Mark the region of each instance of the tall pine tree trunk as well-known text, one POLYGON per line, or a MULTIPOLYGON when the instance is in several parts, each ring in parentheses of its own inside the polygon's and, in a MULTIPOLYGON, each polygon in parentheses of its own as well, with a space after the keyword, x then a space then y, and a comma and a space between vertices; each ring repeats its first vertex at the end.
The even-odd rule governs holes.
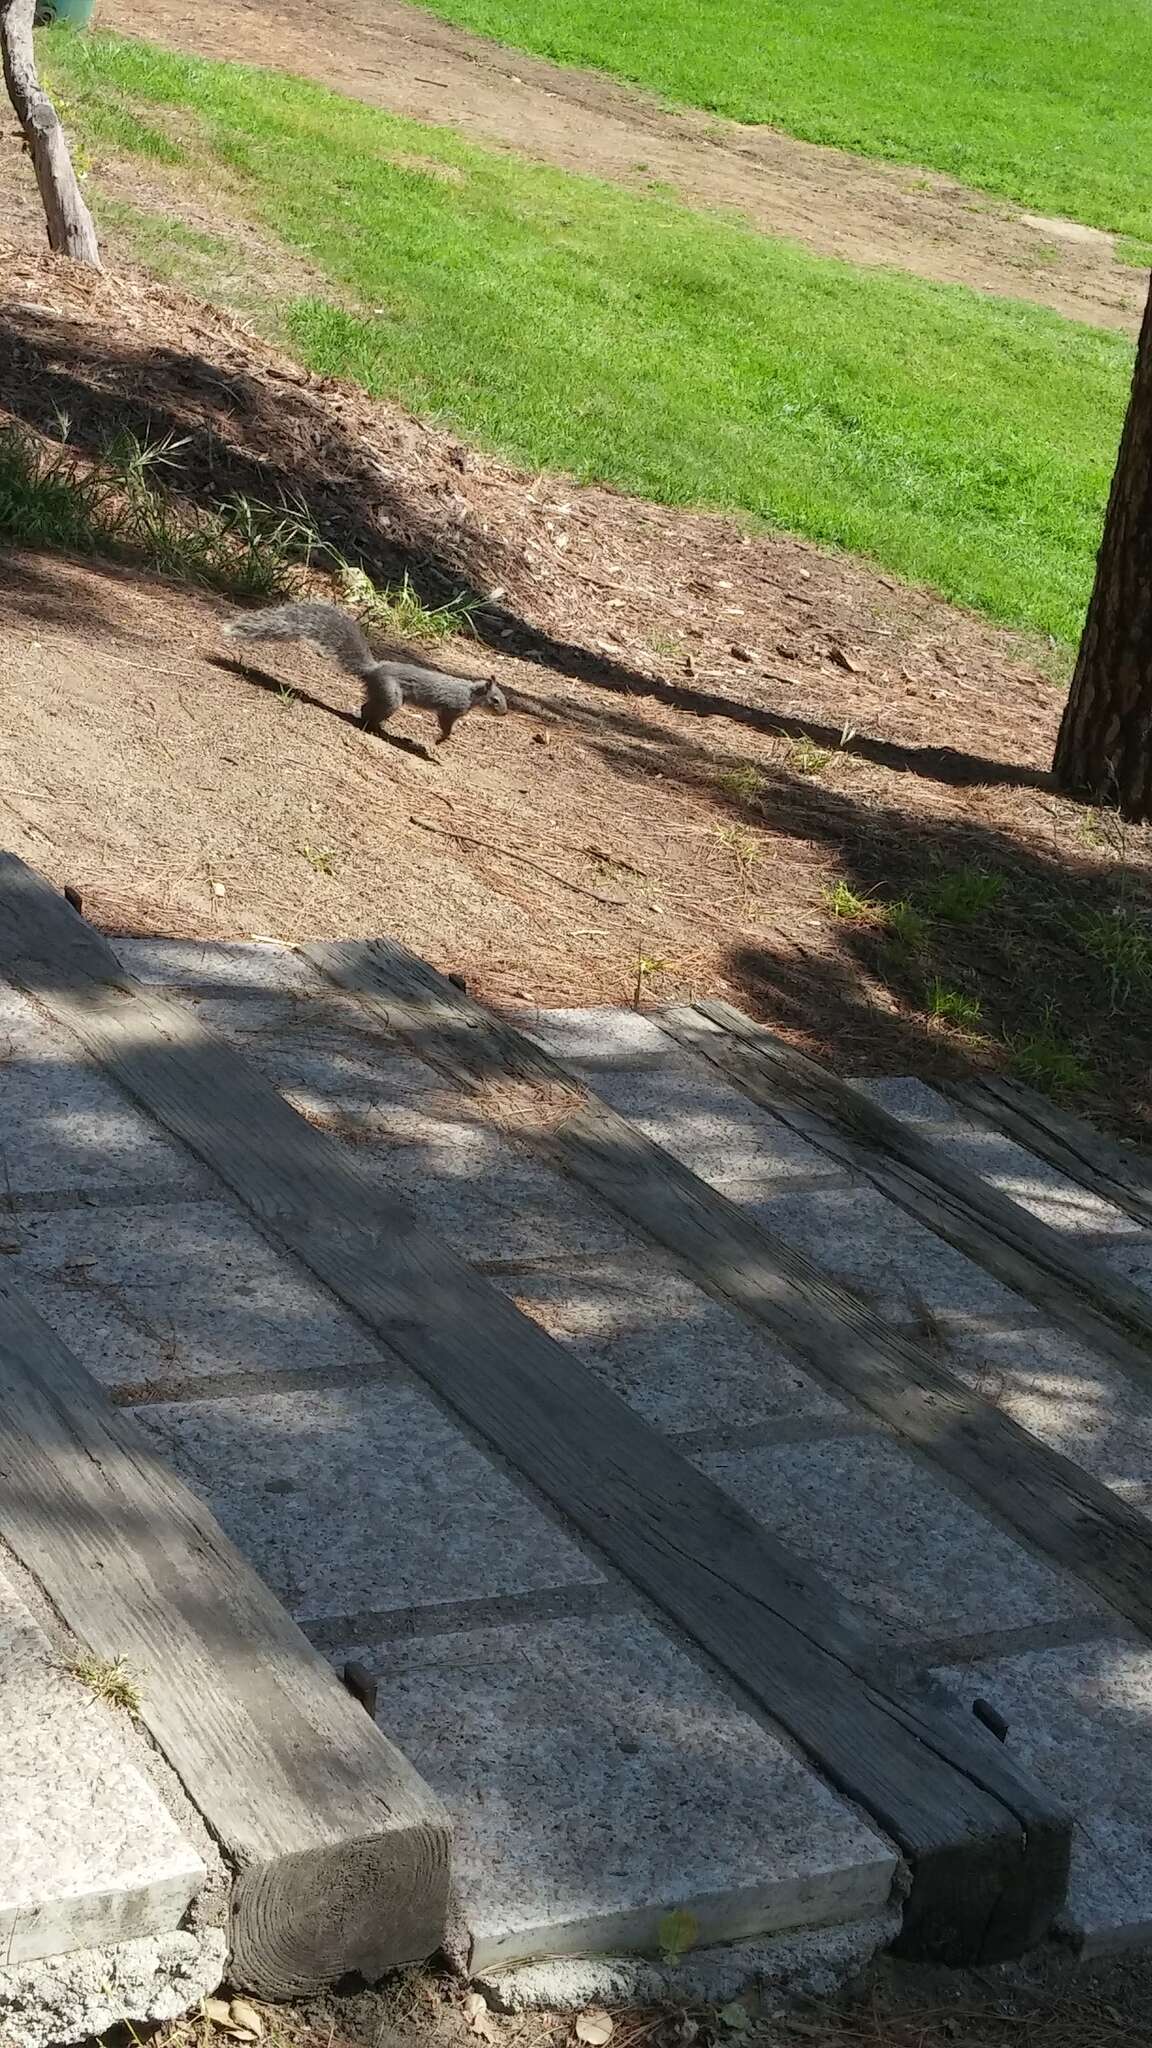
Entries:
POLYGON ((1152 291, 1141 330, 1130 399, 1097 564, 1096 577, 1052 768, 1057 785, 1068 793, 1118 808, 1123 817, 1137 822, 1152 819, 1152 291))
POLYGON ((49 245, 55 251, 100 269, 101 264, 95 227, 74 173, 64 133, 52 102, 40 85, 35 68, 32 34, 35 0, 0 0, 0 50, 8 93, 20 121, 35 172, 46 217, 49 245))

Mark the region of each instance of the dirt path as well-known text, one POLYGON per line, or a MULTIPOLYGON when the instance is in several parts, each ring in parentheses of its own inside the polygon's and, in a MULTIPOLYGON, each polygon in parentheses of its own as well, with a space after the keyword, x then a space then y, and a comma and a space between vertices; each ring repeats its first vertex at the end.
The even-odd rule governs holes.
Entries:
POLYGON ((1146 292, 1145 274, 1116 262, 1111 236, 1073 224, 1033 218, 934 173, 883 165, 691 110, 666 110, 655 99, 598 75, 559 67, 451 28, 401 0, 103 0, 102 24, 202 55, 276 64, 398 113, 450 125, 484 142, 502 144, 551 164, 640 188, 657 181, 694 206, 736 212, 761 230, 794 237, 813 250, 861 264, 891 266, 929 278, 1036 302, 1073 318, 1135 332, 1146 292))
POLYGON ((329 664, 270 646, 250 665, 232 663, 218 635, 225 601, 96 564, 0 555, 0 840, 82 895, 96 921, 118 930, 290 938, 389 931, 496 1002, 601 1003, 652 1003, 725 995, 842 1070, 956 1072, 1047 1032, 1091 1062, 1096 1112, 1152 1130, 1144 985, 1128 987, 1081 934, 1113 906, 1139 927, 1152 913, 1152 830, 1120 831, 1055 794, 1047 779, 1061 698, 1023 640, 850 559, 713 516, 516 470, 357 390, 311 376, 223 312, 131 275, 104 276, 0 245, 0 416, 95 449, 122 428, 172 441, 182 491, 299 503, 325 538, 385 583, 409 569, 446 587, 503 592, 438 659, 471 675, 497 674, 515 715, 467 722, 451 746, 425 756, 426 718, 406 712, 388 745, 358 730, 353 685, 329 664), (967 923, 932 916, 899 943, 869 905, 919 900, 935 868, 994 872, 1003 886, 993 915, 967 923), (934 987, 971 996, 976 1032, 935 1020, 929 998, 934 987))

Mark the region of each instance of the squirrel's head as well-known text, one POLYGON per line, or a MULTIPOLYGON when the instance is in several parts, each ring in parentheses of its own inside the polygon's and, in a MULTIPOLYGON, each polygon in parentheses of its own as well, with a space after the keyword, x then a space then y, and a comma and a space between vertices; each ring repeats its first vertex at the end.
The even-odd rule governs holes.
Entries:
POLYGON ((506 699, 502 691, 494 680, 490 680, 483 688, 479 701, 484 707, 495 715, 504 716, 508 709, 506 699))

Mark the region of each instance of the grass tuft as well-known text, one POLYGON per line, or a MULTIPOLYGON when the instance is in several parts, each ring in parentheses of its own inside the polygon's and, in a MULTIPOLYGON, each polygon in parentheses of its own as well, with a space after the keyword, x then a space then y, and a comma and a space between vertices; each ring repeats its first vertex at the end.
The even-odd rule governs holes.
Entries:
POLYGON ((784 755, 785 765, 798 775, 809 777, 819 776, 832 758, 831 751, 821 748, 807 737, 802 737, 788 745, 784 755))
POLYGON ((925 921, 920 912, 907 901, 898 900, 886 906, 886 925, 893 939, 911 951, 919 951, 926 942, 927 932, 925 921))
POLYGON ((754 871, 762 856, 761 845, 753 834, 737 824, 717 824, 713 829, 718 842, 731 857, 741 883, 747 888, 752 882, 754 871))
POLYGON ((874 925, 883 921, 884 906, 871 897, 861 895, 841 879, 823 891, 824 902, 833 916, 852 923, 874 925))
POLYGON ((91 1692, 94 1698, 132 1714, 139 1713, 141 1701, 139 1688, 123 1656, 112 1661, 85 1652, 67 1667, 71 1675, 91 1692))
POLYGON ((343 593, 364 624, 401 640, 431 643, 444 639, 469 628, 476 602, 460 598, 432 608, 421 599, 406 572, 400 585, 380 590, 363 570, 340 561, 337 574, 343 593))
POLYGON ((1085 1091, 1093 1086, 1094 1076, 1088 1065, 1068 1043, 1060 1037, 1049 1018, 1036 1032, 1009 1038, 1010 1069, 1018 1078, 1048 1094, 1059 1097, 1085 1091))
POLYGON ((747 802, 754 802, 771 786, 769 780, 760 769, 749 764, 740 768, 721 772, 716 778, 717 787, 732 796, 747 802))
POLYGON ((1121 905, 1110 911, 1095 911, 1084 916, 1078 927, 1081 940, 1087 952, 1105 966, 1109 977, 1112 1001, 1114 1006, 1152 987, 1152 926, 1146 918, 1121 905))
POLYGON ((925 910, 931 915, 949 923, 964 925, 975 923, 984 913, 998 902, 1003 893, 1004 883, 1003 877, 972 866, 965 866, 952 870, 939 872, 921 893, 920 899, 925 910))
POLYGON ((120 435, 92 461, 66 444, 43 441, 19 426, 0 430, 0 535, 9 546, 60 550, 126 561, 242 599, 265 599, 285 589, 292 565, 309 560, 317 537, 300 513, 261 507, 240 496, 208 509, 194 507, 157 481, 161 471, 177 468, 178 443, 168 440, 147 447, 130 435, 120 435))
POLYGON ((977 997, 947 986, 937 978, 933 978, 928 987, 927 1006, 929 1014, 938 1021, 952 1026, 966 1033, 974 1032, 982 1022, 982 1004, 977 997))
POLYGON ((1127 237, 1118 237, 1114 245, 1114 253, 1116 260, 1125 266, 1141 270, 1152 269, 1152 242, 1137 238, 1127 237))
POLYGON ((859 894, 841 880, 824 891, 824 901, 833 916, 860 926, 869 926, 886 933, 895 941, 909 950, 919 950, 926 938, 926 927, 923 917, 910 903, 902 899, 890 902, 859 894))
POLYGON ((331 849, 315 847, 306 841, 298 846, 297 851, 316 873, 333 877, 336 873, 337 854, 331 849))

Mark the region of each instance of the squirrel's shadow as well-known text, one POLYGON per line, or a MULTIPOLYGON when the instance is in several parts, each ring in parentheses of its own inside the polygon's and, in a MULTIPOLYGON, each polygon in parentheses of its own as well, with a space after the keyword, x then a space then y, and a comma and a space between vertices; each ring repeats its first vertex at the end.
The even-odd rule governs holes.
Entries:
MULTIPOLYGON (((298 701, 350 725, 358 731, 363 730, 360 715, 332 705, 294 684, 287 684, 267 672, 240 661, 214 654, 206 657, 211 665, 285 701, 298 701)), ((420 743, 400 734, 391 733, 385 730, 372 735, 378 740, 418 759, 427 765, 440 765, 435 754, 420 743)))

